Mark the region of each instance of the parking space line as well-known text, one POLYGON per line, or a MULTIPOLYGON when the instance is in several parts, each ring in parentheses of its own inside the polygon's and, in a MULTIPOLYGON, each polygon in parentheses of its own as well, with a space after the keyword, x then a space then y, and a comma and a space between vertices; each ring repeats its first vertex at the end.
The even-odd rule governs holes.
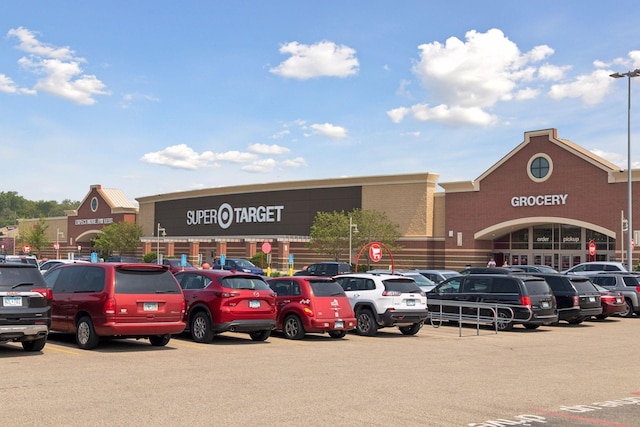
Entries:
POLYGON ((56 351, 62 353, 74 355, 80 355, 84 352, 78 351, 70 350, 65 347, 59 346, 49 343, 47 343, 44 349, 48 351, 49 350, 56 351))

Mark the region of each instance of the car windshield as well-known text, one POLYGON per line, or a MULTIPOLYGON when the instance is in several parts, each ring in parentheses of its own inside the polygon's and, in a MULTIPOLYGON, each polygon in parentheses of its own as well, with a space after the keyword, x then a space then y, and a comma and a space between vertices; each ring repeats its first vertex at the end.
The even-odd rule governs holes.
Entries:
POLYGON ((418 285, 425 286, 435 286, 435 283, 421 274, 408 274, 404 275, 413 279, 418 285))
POLYGON ((413 279, 407 278, 401 278, 395 279, 388 279, 383 281, 386 291, 391 291, 403 293, 418 293, 422 292, 418 285, 413 279))
POLYGON ((258 277, 236 276, 229 276, 225 277, 222 277, 220 281, 223 288, 237 289, 260 290, 269 290, 270 288, 265 281, 258 277))
POLYGON ((545 295, 550 293, 550 289, 548 285, 545 280, 525 280, 524 283, 529 295, 545 295))
POLYGON ((255 268, 256 266, 251 262, 247 260, 242 259, 238 259, 236 260, 235 261, 237 266, 243 268, 255 268))
POLYGON ((181 293, 178 283, 172 274, 168 270, 156 269, 118 268, 117 267, 115 277, 115 292, 118 294, 153 294, 176 293, 181 293))
POLYGON ((310 281, 310 285, 314 295, 319 297, 346 296, 346 295, 343 289, 337 282, 323 281, 310 281))
POLYGON ((609 292, 611 291, 595 283, 592 283, 593 286, 600 292, 609 292))
POLYGON ((593 292, 594 290, 594 285, 590 280, 585 278, 584 280, 572 280, 572 283, 578 292, 593 292))
POLYGON ((0 268, 0 289, 6 290, 7 289, 14 289, 18 287, 39 285, 40 286, 44 286, 43 282, 42 275, 37 268, 10 268, 0 268))

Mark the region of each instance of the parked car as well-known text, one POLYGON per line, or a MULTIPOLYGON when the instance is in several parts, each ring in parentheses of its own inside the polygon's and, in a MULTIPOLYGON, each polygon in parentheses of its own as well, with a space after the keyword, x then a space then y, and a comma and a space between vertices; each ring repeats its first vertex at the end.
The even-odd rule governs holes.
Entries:
POLYGON ((336 280, 343 289, 348 297, 357 320, 356 329, 357 334, 370 336, 375 335, 380 328, 397 326, 403 335, 414 335, 419 331, 428 315, 427 308, 427 299, 414 280, 410 278, 396 275, 381 275, 365 273, 353 273, 335 276, 336 280))
POLYGON ((331 277, 352 272, 350 264, 345 262, 334 262, 329 261, 325 262, 322 262, 311 264, 302 270, 294 273, 295 276, 299 275, 308 276, 324 276, 331 277))
POLYGON ((56 259, 52 260, 48 260, 40 263, 39 271, 44 274, 48 270, 56 267, 63 264, 75 263, 84 262, 89 262, 87 261, 80 260, 74 259, 56 259))
POLYGON ((450 270, 422 270, 418 269, 417 271, 424 276, 430 280, 437 284, 451 277, 459 275, 460 273, 456 271, 450 270))
POLYGON ((516 272, 522 272, 520 271, 529 272, 552 273, 558 273, 558 271, 549 266, 543 265, 518 265, 514 266, 507 267, 516 272))
POLYGON ((260 275, 264 275, 264 270, 261 268, 255 265, 250 261, 245 259, 237 258, 225 258, 224 266, 221 266, 219 258, 214 261, 212 268, 215 269, 221 269, 240 272, 260 275))
POLYGON ((106 258, 105 262, 113 262, 132 263, 137 263, 139 262, 136 257, 128 256, 110 256, 106 258))
POLYGON ((14 262, 31 264, 39 267, 39 262, 36 256, 32 255, 20 255, 0 254, 0 262, 14 262))
POLYGON ((202 343, 211 342, 216 334, 227 332, 247 332, 253 341, 265 341, 276 326, 276 296, 264 279, 258 275, 236 271, 216 270, 186 270, 175 274, 175 276, 183 290, 187 305, 185 317, 187 327, 194 341, 202 343))
POLYGON ((635 272, 618 272, 612 271, 610 272, 594 272, 586 273, 592 282, 612 291, 618 291, 623 294, 625 301, 625 311, 619 314, 624 317, 631 317, 635 314, 640 313, 640 276, 635 272))
MULTIPOLYGON (((515 324, 521 324, 528 329, 535 329, 542 325, 548 325, 558 321, 558 313, 555 300, 551 289, 544 279, 525 275, 487 274, 468 274, 450 278, 436 286, 433 290, 427 293, 430 311, 438 313, 441 309, 437 300, 478 303, 500 304, 508 307, 508 309, 498 309, 497 316, 497 330, 511 330, 515 324), (511 314, 509 310, 513 310, 513 320, 511 314)), ((458 311, 459 307, 448 307, 444 304, 441 310, 453 313, 458 311)), ((468 315, 476 312, 476 308, 468 308, 468 315)))
POLYGON ((571 324, 577 324, 582 323, 585 319, 602 314, 601 296, 587 277, 575 275, 567 275, 556 273, 527 273, 546 280, 552 290, 556 300, 558 310, 559 320, 566 321, 571 324))
POLYGON ((459 272, 459 275, 478 274, 495 274, 510 275, 519 272, 523 271, 516 268, 504 267, 467 267, 459 272))
POLYGON ((167 266, 172 273, 176 273, 188 269, 195 270, 198 269, 188 262, 185 262, 183 265, 181 258, 163 258, 162 265, 167 266))
POLYGON ((185 328, 184 318, 185 302, 182 291, 176 280, 167 267, 153 264, 127 264, 126 263, 78 263, 64 264, 45 272, 44 279, 53 293, 52 318, 52 331, 75 334, 77 345, 82 349, 92 349, 98 346, 102 337, 126 338, 148 338, 153 346, 164 346, 170 341, 171 335, 181 333, 185 328))
POLYGON ((594 287, 600 292, 601 296, 602 313, 595 316, 598 319, 604 319, 610 316, 622 316, 627 313, 628 309, 625 303, 625 299, 622 292, 610 290, 594 283, 594 287))
POLYGON ((345 336, 347 331, 355 329, 356 323, 355 314, 343 289, 333 278, 313 276, 296 276, 292 277, 282 277, 267 279, 268 284, 276 294, 278 311, 276 329, 281 330, 287 339, 303 339, 306 333, 327 333, 333 338, 341 338, 345 336))
POLYGON ((414 270, 370 270, 366 273, 377 274, 385 274, 398 275, 412 278, 418 285, 422 291, 426 293, 435 287, 436 283, 426 277, 420 273, 414 270))
POLYGON ((20 342, 24 350, 30 352, 39 351, 44 348, 51 325, 51 310, 52 294, 36 266, 30 263, 14 262, 0 263, 0 342, 20 342))
POLYGON ((622 271, 624 272, 628 271, 625 265, 620 262, 609 262, 600 261, 596 262, 587 262, 578 264, 562 272, 564 274, 582 274, 588 272, 611 271, 622 271))

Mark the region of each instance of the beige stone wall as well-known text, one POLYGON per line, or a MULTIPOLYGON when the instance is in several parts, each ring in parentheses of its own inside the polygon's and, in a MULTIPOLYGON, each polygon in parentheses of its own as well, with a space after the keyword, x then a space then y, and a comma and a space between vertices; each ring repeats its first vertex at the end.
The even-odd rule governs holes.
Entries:
POLYGON ((139 209, 137 219, 137 224, 143 227, 144 236, 154 236, 156 228, 155 219, 155 202, 151 201, 142 203, 144 202, 139 203, 139 209))
POLYGON ((433 208, 435 189, 435 183, 423 180, 422 182, 412 182, 371 184, 363 186, 362 193, 362 209, 386 212, 390 220, 399 226, 398 230, 402 236, 433 236, 434 219, 433 208))
POLYGON ((429 211, 434 217, 433 224, 433 237, 447 237, 447 231, 445 228, 445 193, 441 192, 435 194, 433 200, 433 209, 429 211))

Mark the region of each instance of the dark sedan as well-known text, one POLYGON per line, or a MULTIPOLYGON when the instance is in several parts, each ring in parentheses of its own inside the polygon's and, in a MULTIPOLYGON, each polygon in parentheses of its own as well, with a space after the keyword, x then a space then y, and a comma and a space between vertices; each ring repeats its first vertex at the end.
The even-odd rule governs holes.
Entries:
POLYGON ((600 319, 604 319, 610 316, 615 316, 624 315, 627 311, 624 295, 618 291, 612 291, 594 283, 594 287, 601 293, 601 299, 602 313, 594 317, 600 319))

